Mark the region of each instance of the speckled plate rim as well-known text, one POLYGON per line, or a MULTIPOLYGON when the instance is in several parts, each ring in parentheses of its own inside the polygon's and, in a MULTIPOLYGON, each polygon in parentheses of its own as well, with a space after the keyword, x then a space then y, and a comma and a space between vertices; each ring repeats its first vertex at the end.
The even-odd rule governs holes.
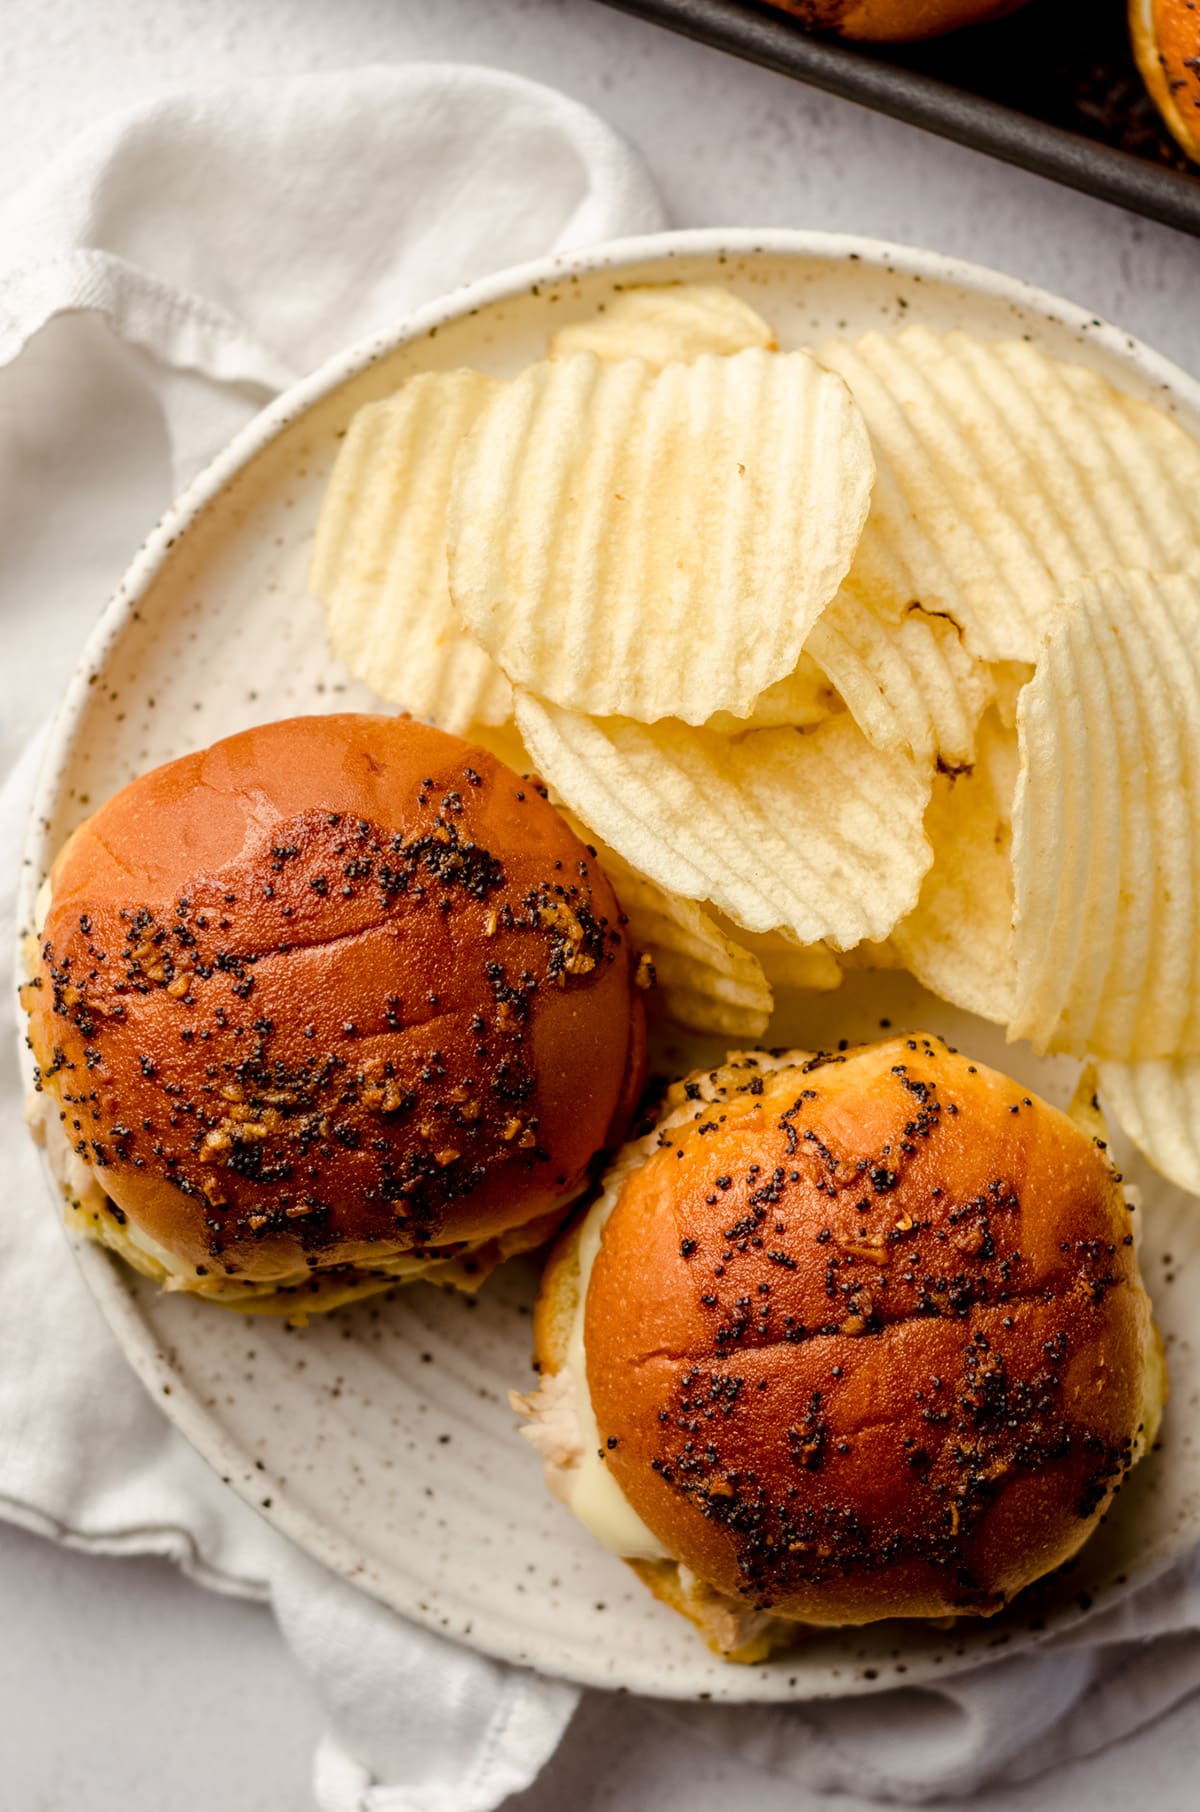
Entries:
MULTIPOLYGON (((171 549, 232 479, 284 430, 319 402, 382 358, 471 312, 574 277, 693 258, 820 260, 870 266, 913 279, 955 286, 1027 312, 1102 348, 1169 396, 1200 413, 1200 383, 1142 342, 1080 306, 1023 281, 948 255, 855 235, 776 228, 684 230, 622 239, 577 252, 560 253, 500 272, 407 314, 390 333, 371 335, 328 360, 254 416, 172 504, 143 544, 88 637, 49 732, 22 857, 16 919, 18 929, 31 923, 39 878, 49 867, 48 828, 60 781, 72 756, 89 692, 128 619, 157 577, 171 549)), ((160 1408, 213 1469, 275 1529, 340 1576, 371 1590, 353 1546, 338 1531, 278 1497, 267 1510, 257 1496, 251 1459, 188 1388, 169 1355, 154 1343, 112 1259, 98 1246, 70 1241, 86 1283, 132 1368, 160 1408)), ((1012 1647, 971 1642, 936 1667, 911 1669, 906 1683, 914 1686, 1013 1655, 1012 1647)), ((1162 1571, 1175 1556, 1151 1548, 1136 1571, 1105 1595, 1106 1610, 1162 1571)), ((777 1701, 801 1695, 765 1689, 757 1670, 737 1670, 747 1689, 721 1698, 777 1701)), ((1087 1609, 1058 1613, 1029 1647, 1061 1636, 1083 1621, 1087 1609)), ((571 1676, 578 1684, 612 1690, 614 1681, 582 1660, 571 1676)), ((880 1689, 862 1679, 846 1679, 813 1696, 836 1697, 880 1689)), ((414 1600, 403 1612, 436 1631, 438 1622, 414 1600)), ((17 1014, 22 1074, 30 1080, 33 1066, 17 1014)), ((503 1660, 514 1659, 500 1645, 475 1645, 503 1660)), ((662 1697, 696 1696, 663 1684, 662 1697)), ((53 1201, 58 1204, 58 1188, 44 1165, 53 1201)))

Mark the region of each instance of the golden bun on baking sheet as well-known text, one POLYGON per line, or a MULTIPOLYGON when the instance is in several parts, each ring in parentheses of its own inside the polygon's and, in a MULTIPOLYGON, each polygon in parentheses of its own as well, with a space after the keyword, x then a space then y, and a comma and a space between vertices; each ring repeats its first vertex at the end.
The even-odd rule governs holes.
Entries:
POLYGON ((597 1206, 554 1250, 534 1324, 541 1389, 519 1403, 557 1493, 731 1659, 756 1660, 795 1636, 795 1626, 991 1614, 1079 1549, 1158 1427, 1166 1383, 1120 1181, 1097 1134, 931 1035, 917 1034, 831 1054, 743 1055, 674 1087, 659 1127, 620 1154, 597 1206), (585 1439, 570 1446, 570 1417, 585 1439))
POLYGON ((1018 9, 1026 0, 772 0, 772 4, 794 16, 809 28, 832 31, 848 38, 865 40, 900 41, 927 38, 997 18, 1018 9))
POLYGON ((1185 153, 1200 163, 1200 11, 1193 0, 1130 0, 1130 25, 1134 50, 1142 76, 1167 126, 1185 153))
POLYGON ((532 781, 524 781, 482 748, 407 718, 347 715, 293 719, 249 730, 137 778, 75 831, 55 865, 25 1002, 44 1100, 94 1203, 101 1237, 172 1286, 235 1301, 308 1287, 319 1305, 440 1265, 468 1287, 507 1250, 544 1239, 586 1180, 597 1151, 621 1137, 643 1080, 643 1014, 619 904, 601 868, 532 781))

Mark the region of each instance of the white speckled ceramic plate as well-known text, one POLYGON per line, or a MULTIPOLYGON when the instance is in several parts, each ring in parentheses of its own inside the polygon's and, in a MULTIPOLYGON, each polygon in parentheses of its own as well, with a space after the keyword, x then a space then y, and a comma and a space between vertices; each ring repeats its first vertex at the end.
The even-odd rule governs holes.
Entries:
MULTIPOLYGON (((474 1302, 418 1285, 295 1330, 158 1293, 93 1246, 77 1253, 87 1279, 131 1362, 158 1402, 232 1486, 304 1549, 401 1612, 496 1655, 586 1683, 670 1696, 779 1700, 926 1680, 1039 1642, 1158 1569, 1200 1537, 1200 1353, 1189 1296, 1200 1278, 1200 1206, 1131 1164, 1145 1193, 1143 1262, 1167 1341, 1174 1388, 1161 1448, 1139 1468, 1099 1533, 1072 1567, 990 1622, 964 1623, 951 1634, 907 1623, 815 1634, 768 1667, 723 1666, 545 1493, 536 1456, 516 1435, 505 1388, 527 1384, 535 1266, 518 1262, 492 1280, 474 1302)), ((1200 388, 1136 343, 1073 308, 1000 277, 929 255, 829 235, 670 235, 503 275, 413 317, 380 342, 357 348, 281 399, 238 437, 153 534, 93 636, 63 704, 30 836, 23 923, 52 854, 89 808, 142 770, 249 724, 304 711, 378 707, 331 659, 304 578, 320 496, 342 430, 355 410, 417 369, 471 364, 504 376, 542 353, 550 328, 591 309, 619 283, 682 279, 728 283, 771 318, 784 345, 915 320, 990 335, 1023 334, 1163 403, 1200 434, 1200 388)), ((815 1043, 874 1033, 881 1019, 933 1028, 1062 1100, 1074 1079, 920 993, 906 977, 858 975, 838 995, 814 997, 806 1024, 772 1026, 767 1043, 815 1043)), ((700 1047, 659 1051, 660 1066, 688 1067, 700 1047)))

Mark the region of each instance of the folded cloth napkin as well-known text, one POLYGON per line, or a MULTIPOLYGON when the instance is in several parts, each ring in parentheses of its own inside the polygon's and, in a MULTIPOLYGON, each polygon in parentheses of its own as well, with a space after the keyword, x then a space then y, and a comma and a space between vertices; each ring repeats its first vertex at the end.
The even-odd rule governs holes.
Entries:
MULTIPOLYGON (((208 1587, 270 1601, 285 1638, 315 1682, 329 1721, 316 1758, 315 1795, 324 1812, 484 1812, 531 1783, 559 1742, 579 1698, 575 1689, 485 1659, 413 1626, 309 1561, 224 1488, 163 1417, 128 1370, 71 1262, 33 1150, 23 1133, 13 1010, 14 881, 44 721, 98 607, 169 496, 272 394, 342 344, 394 322, 410 307, 506 263, 662 224, 656 194, 632 152, 594 116, 552 92, 513 77, 462 66, 362 70, 162 100, 95 128, 0 213, 0 611, 5 628, 0 750, 0 1129, 7 1185, 0 1237, 6 1308, 0 1320, 0 1513, 36 1532, 98 1554, 165 1554, 208 1587)), ((1054 1648, 922 1691, 784 1710, 663 1709, 698 1739, 738 1749, 747 1766, 794 1782, 797 1806, 832 1788, 903 1801, 966 1792, 989 1778, 1021 1777, 1099 1747, 1161 1712, 1200 1683, 1200 1568, 1181 1568, 1054 1648)), ((689 1804, 704 1812, 704 1779, 694 1780, 689 1804)))

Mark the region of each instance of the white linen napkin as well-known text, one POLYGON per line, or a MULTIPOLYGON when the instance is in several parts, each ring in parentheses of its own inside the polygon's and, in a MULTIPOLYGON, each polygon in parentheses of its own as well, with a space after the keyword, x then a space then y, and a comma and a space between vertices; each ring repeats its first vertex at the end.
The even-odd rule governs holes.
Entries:
MULTIPOLYGON (((13 1002, 14 879, 38 754, 37 736, 102 600, 170 495, 271 395, 341 345, 394 321, 410 307, 504 264, 662 224, 655 192, 632 152, 595 117, 557 94, 514 77, 463 66, 344 72, 163 100, 95 128, 0 213, 0 612, 4 636, 0 739, 0 1131, 6 1185, 0 1232, 6 1311, 0 1319, 0 1513, 31 1530, 97 1554, 166 1554, 205 1586, 270 1601, 285 1638, 315 1682, 329 1719, 316 1759, 315 1796, 323 1812, 486 1812, 531 1782, 560 1740, 580 1695, 573 1688, 489 1661, 406 1622, 306 1559, 223 1486, 166 1421, 126 1366, 70 1260, 21 1118, 13 1002)), ((795 1781, 797 1807, 832 1788, 913 1801, 1029 1774, 1112 1741, 1200 1686, 1200 1567, 1182 1568, 1054 1648, 922 1691, 735 1715, 699 1705, 663 1711, 700 1739, 738 1749, 753 1768, 795 1781)))

